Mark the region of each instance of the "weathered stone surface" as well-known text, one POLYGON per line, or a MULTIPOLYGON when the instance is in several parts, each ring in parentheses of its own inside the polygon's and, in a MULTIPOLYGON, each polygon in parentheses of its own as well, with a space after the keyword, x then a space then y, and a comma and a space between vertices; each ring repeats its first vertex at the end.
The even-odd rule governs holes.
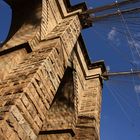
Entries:
POLYGON ((72 140, 72 138, 70 134, 48 134, 50 135, 45 136, 47 135, 40 135, 38 139, 39 140, 72 140))
MULTIPOLYGON (((53 99, 57 89, 60 83, 60 79, 63 72, 64 74, 64 68, 62 56, 60 57, 59 57, 61 53, 58 53, 59 50, 60 52, 60 48, 57 52, 55 47, 59 44, 54 44, 54 47, 50 49, 51 48, 44 48, 40 50, 36 51, 31 54, 27 55, 23 62, 19 63, 19 64, 9 75, 1 84, 0 94, 1 100, 1 107, 3 108, 6 106, 12 106, 12 110, 13 114, 16 118, 19 126, 23 129, 25 134, 31 138, 29 139, 36 139, 37 136, 41 128, 47 114, 47 110, 48 110, 53 99), (61 60, 61 66, 60 64, 61 69, 54 64, 57 63, 57 62, 54 56, 58 57, 56 58, 61 60), (51 70, 57 71, 57 73, 55 73, 51 70), (12 85, 9 88, 8 85, 12 85), (50 96, 52 98, 47 98, 50 96)), ((16 126, 11 127, 13 130, 17 129, 16 126)), ((11 110, 7 110, 7 112, 10 112, 11 110)))
POLYGON ((101 102, 101 96, 102 98, 101 91, 102 87, 99 74, 100 74, 100 69, 98 68, 93 69, 89 71, 86 65, 85 64, 84 58, 82 58, 82 52, 78 43, 77 41, 77 47, 76 54, 74 51, 73 56, 73 61, 75 70, 74 75, 75 93, 77 100, 76 98, 77 111, 77 115, 76 134, 77 134, 75 139, 79 140, 84 139, 92 140, 93 138, 96 140, 100 139, 99 138, 100 132, 100 122, 101 102), (84 133, 85 130, 85 132, 87 131, 89 133, 84 133))
MULTIPOLYGON (((19 50, 12 52, 11 53, 0 56, 0 82, 4 80, 10 71, 17 65, 18 65, 19 62, 22 61, 22 60, 26 54, 27 53, 25 49, 21 49, 23 50, 19 50)), ((1 49, 0 51, 1 53, 1 49)))
POLYGON ((81 30, 81 25, 79 20, 78 13, 82 11, 83 7, 79 8, 80 6, 74 8, 68 9, 69 1, 61 0, 22 0, 19 2, 15 0, 7 0, 13 9, 14 12, 11 31, 4 45, 0 50, 0 139, 3 140, 76 140, 99 140, 100 126, 101 94, 102 85, 100 77, 103 71, 100 66, 93 67, 93 69, 89 69, 85 56, 82 49, 83 44, 78 41, 80 41, 79 37, 81 30), (23 14, 23 17, 16 18, 18 14, 23 14))

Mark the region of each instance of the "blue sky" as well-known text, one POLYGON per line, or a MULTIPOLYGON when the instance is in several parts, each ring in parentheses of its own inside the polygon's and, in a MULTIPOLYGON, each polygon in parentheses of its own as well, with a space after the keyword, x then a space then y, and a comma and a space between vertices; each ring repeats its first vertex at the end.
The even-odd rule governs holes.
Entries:
MULTIPOLYGON (((109 71, 123 71, 138 70, 140 67, 139 55, 140 47, 140 24, 139 26, 140 17, 139 13, 134 15, 123 15, 120 17, 113 18, 93 23, 93 27, 82 31, 82 32, 87 48, 91 61, 93 62, 97 60, 105 60, 105 63, 109 71)), ((140 140, 140 96, 140 81, 139 76, 132 76, 130 77, 113 77, 109 79, 109 81, 104 82, 103 95, 102 109, 101 120, 101 140, 140 140)), ((0 1, 0 42, 4 40, 7 35, 10 26, 11 16, 11 9, 1 0, 0 1)), ((76 4, 85 1, 87 4, 88 8, 92 8, 103 5, 108 3, 115 2, 112 0, 71 0, 71 4, 76 4)), ((136 5, 133 5, 134 7, 138 5, 140 6, 140 2, 136 5)), ((124 8, 122 7, 119 9, 121 10, 124 8)), ((112 10, 116 11, 117 9, 112 10)))
POLYGON ((4 2, 2 1, 4 0, 0 0, 0 42, 5 40, 5 38, 7 35, 10 27, 11 19, 11 10, 9 6, 4 2))

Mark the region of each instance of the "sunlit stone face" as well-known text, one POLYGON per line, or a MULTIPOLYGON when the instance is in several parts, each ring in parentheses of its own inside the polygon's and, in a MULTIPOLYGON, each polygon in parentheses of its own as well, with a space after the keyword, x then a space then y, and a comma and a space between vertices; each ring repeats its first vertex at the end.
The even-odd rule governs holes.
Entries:
POLYGON ((12 11, 9 5, 7 4, 2 0, 0 0, 0 44, 2 44, 5 40, 9 32, 10 27, 11 23, 12 15, 12 11))

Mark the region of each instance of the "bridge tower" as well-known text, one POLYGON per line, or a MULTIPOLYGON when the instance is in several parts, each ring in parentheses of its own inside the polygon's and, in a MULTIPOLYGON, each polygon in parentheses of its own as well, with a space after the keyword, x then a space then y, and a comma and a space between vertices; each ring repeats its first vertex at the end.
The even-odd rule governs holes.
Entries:
MULTIPOLYGON (((102 96, 102 88, 103 84, 101 75, 106 72, 106 69, 103 61, 99 61, 94 63, 91 63, 82 38, 81 30, 92 25, 88 22, 81 20, 79 13, 83 12, 87 9, 85 2, 71 7, 69 0, 5 0, 11 7, 13 12, 10 32, 6 40, 2 45, 0 49, 0 139, 3 140, 100 140, 100 116, 102 96)), ((83 16, 89 16, 88 14, 83 16)))

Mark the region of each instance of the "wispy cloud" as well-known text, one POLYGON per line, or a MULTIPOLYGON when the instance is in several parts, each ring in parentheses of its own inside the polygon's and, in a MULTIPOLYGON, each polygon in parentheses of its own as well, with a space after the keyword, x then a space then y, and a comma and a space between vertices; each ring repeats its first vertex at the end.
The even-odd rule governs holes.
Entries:
MULTIPOLYGON (((94 17, 95 17, 95 13, 92 13, 91 16, 94 17)), ((89 9, 94 9, 94 8, 90 6, 90 7, 87 8, 89 9)))
POLYGON ((135 37, 140 37, 140 33, 138 33, 133 36, 135 37))
POLYGON ((135 85, 134 89, 136 93, 140 93, 140 85, 135 85))
POLYGON ((134 64, 139 65, 140 65, 140 61, 139 60, 130 61, 134 64))
MULTIPOLYGON (((140 41, 132 40, 130 41, 129 39, 128 44, 130 48, 131 46, 131 51, 132 51, 135 57, 135 61, 139 61, 139 59, 138 59, 140 56, 140 41)), ((137 65, 140 63, 137 62, 133 62, 137 65)))
POLYGON ((140 49, 140 42, 138 41, 134 41, 136 40, 130 41, 129 39, 128 44, 131 46, 129 47, 134 47, 140 49))
POLYGON ((115 43, 118 47, 120 44, 120 40, 118 36, 118 34, 116 28, 117 27, 112 27, 112 29, 110 31, 107 36, 108 40, 112 41, 113 43, 114 41, 114 45, 115 43))
POLYGON ((136 33, 132 35, 134 36, 131 38, 129 38, 128 43, 130 46, 131 47, 135 48, 140 49, 140 41, 138 40, 136 40, 140 37, 140 33, 136 33))
POLYGON ((113 26, 111 30, 108 34, 108 40, 114 41, 117 34, 115 26, 114 28, 113 26))
POLYGON ((110 66, 106 66, 107 71, 109 72, 110 70, 110 66))

